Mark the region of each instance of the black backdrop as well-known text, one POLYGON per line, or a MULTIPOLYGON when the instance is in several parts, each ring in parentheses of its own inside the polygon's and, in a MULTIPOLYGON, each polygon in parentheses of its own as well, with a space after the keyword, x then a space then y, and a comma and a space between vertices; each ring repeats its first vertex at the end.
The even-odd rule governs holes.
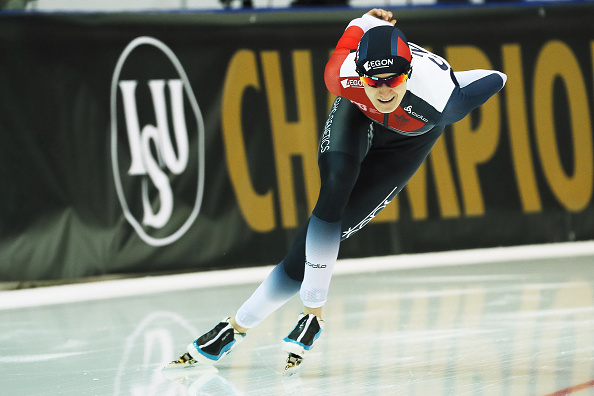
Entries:
MULTIPOLYGON (((365 10, 321 12, 86 14, 0 14, 0 281, 71 278, 110 273, 177 271, 278 263, 315 202, 317 191, 316 145, 332 100, 322 82, 325 61, 347 23, 365 10)), ((594 238, 592 117, 594 30, 590 16, 594 8, 588 3, 544 6, 419 9, 396 11, 399 25, 411 41, 446 57, 456 70, 490 68, 504 71, 509 77, 506 88, 479 110, 447 130, 426 163, 401 194, 369 225, 342 245, 341 258, 588 239, 594 238)))

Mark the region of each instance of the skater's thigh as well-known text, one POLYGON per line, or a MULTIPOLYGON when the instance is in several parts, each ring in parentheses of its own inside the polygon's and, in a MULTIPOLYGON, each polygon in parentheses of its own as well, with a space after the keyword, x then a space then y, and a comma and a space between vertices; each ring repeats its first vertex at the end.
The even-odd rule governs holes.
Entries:
POLYGON ((360 162, 363 160, 371 143, 372 132, 371 125, 372 121, 363 114, 358 107, 346 99, 338 97, 335 101, 330 112, 320 139, 318 156, 321 157, 329 153, 336 152, 343 153, 355 158, 360 162))
POLYGON ((344 213, 342 228, 342 239, 344 240, 362 228, 386 206, 404 187, 424 161, 436 141, 443 132, 443 127, 437 127, 423 135, 411 138, 405 141, 400 141, 392 146, 384 147, 377 149, 371 149, 361 165, 359 177, 352 191, 344 213))

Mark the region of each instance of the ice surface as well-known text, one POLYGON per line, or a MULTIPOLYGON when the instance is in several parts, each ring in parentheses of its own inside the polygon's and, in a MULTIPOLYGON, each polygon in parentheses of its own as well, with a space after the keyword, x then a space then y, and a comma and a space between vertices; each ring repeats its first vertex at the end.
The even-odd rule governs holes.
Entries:
MULTIPOLYGON (((297 296, 250 333, 239 347, 216 367, 183 370, 172 378, 164 375, 160 368, 184 352, 186 344, 235 311, 257 286, 257 282, 225 285, 223 280, 214 287, 203 286, 179 291, 141 292, 116 298, 70 299, 67 303, 0 309, 0 394, 5 395, 258 395, 548 395, 553 394, 594 395, 594 254, 584 256, 495 261, 483 263, 383 270, 368 258, 357 262, 359 268, 368 264, 372 272, 335 274, 324 313, 325 331, 303 363, 300 375, 282 380, 286 356, 280 348, 280 341, 293 328, 301 307, 297 296)), ((13 298, 19 294, 0 292, 0 299, 13 298)), ((374 260, 400 260, 398 256, 374 260)))

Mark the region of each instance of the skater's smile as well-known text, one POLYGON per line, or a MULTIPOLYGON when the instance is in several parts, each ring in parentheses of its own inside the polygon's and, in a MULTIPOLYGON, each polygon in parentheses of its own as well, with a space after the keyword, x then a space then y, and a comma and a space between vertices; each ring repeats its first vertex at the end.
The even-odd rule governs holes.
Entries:
POLYGON ((373 86, 366 83, 364 85, 365 92, 367 96, 377 110, 382 113, 391 113, 399 106, 405 93, 406 93, 407 84, 406 80, 394 86, 390 86, 389 82, 399 75, 392 73, 378 74, 377 76, 380 80, 374 82, 373 86), (385 83, 384 81, 389 81, 385 83))

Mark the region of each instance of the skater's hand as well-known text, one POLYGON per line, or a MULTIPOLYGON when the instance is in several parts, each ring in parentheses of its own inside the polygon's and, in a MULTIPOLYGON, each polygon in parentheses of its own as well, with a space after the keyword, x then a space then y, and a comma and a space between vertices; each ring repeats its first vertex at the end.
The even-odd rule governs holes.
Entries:
POLYGON ((387 21, 393 25, 393 26, 398 22, 394 19, 392 19, 393 15, 393 13, 392 12, 377 8, 375 8, 371 10, 366 14, 375 17, 379 19, 387 21))

